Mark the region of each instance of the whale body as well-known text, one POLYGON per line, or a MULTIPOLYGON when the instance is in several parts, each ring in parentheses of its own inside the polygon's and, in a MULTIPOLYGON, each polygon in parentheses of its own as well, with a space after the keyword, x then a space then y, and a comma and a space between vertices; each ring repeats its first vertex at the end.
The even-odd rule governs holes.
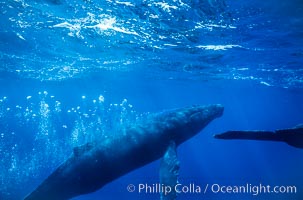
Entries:
POLYGON ((72 198, 76 196, 93 192, 101 188, 105 185, 125 174, 145 165, 162 157, 173 142, 178 146, 182 143, 198 133, 213 120, 223 114, 223 106, 215 104, 207 106, 192 106, 168 111, 154 115, 143 122, 126 129, 114 137, 110 137, 106 140, 93 143, 89 143, 74 149, 74 153, 62 164, 30 194, 24 200, 64 200, 72 198))

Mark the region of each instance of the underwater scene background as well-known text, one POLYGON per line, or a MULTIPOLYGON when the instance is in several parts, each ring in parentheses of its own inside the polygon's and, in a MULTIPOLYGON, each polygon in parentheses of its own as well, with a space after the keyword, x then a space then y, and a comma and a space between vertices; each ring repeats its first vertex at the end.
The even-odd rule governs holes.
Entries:
MULTIPOLYGON (((145 0, 138 1, 86 0, 0 0, 0 195, 0 199, 22 199, 33 190, 59 165, 72 154, 73 148, 91 141, 113 136, 126 127, 138 123, 149 114, 189 105, 221 103, 224 107, 224 115, 210 124, 199 135, 179 146, 180 173, 179 182, 185 185, 193 184, 204 186, 208 184, 232 185, 247 185, 296 186, 296 193, 230 193, 181 193, 177 199, 271 199, 298 200, 303 199, 303 151, 281 142, 233 141, 216 140, 213 135, 229 130, 270 130, 290 128, 303 122, 303 2, 299 0, 282 1, 272 0, 265 1, 257 0, 238 1, 224 0, 145 0)), ((150 185, 159 183, 159 161, 155 161, 118 179, 94 193, 74 198, 78 200, 117 199, 160 199, 159 193, 140 193, 127 191, 127 185, 145 183, 150 185)))

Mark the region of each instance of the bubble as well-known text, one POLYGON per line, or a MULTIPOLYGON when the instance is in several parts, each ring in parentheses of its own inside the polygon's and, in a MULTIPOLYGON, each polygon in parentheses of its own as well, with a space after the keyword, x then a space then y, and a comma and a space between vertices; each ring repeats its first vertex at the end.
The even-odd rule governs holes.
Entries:
POLYGON ((120 105, 121 107, 125 107, 127 104, 127 99, 123 99, 122 103, 120 105))
POLYGON ((7 98, 5 95, 1 100, 0 98, 0 102, 4 102, 7 98))
MULTIPOLYGON (((127 116, 132 111, 129 108, 129 102, 125 99, 120 99, 116 105, 115 102, 108 102, 104 103, 104 97, 100 94, 93 97, 89 96, 82 96, 83 93, 78 96, 80 103, 76 104, 71 103, 67 105, 56 96, 52 96, 42 89, 38 96, 38 91, 34 93, 29 93, 23 96, 21 103, 10 105, 4 105, 11 97, 4 98, 0 96, 0 111, 0 117, 19 117, 14 121, 20 124, 21 128, 33 127, 35 131, 34 135, 31 139, 29 147, 34 146, 31 148, 26 148, 25 157, 15 157, 16 161, 16 170, 21 173, 26 173, 26 177, 29 177, 39 169, 50 168, 64 160, 62 159, 67 153, 60 152, 69 152, 70 147, 80 145, 92 141, 96 138, 107 138, 113 135, 108 134, 109 130, 119 130, 128 124, 130 120, 136 120, 127 116), (60 140, 62 131, 64 134, 65 142, 61 144, 60 140), (46 165, 41 164, 46 157, 47 154, 47 160, 45 160, 46 165), (21 115, 11 115, 13 111, 21 115), (10 106, 10 112, 5 110, 10 106), (123 106, 121 110, 120 103, 123 106), (108 105, 111 103, 112 108, 108 105), (124 107, 126 110, 124 113, 124 107)), ((7 140, 13 140, 8 144, 6 149, 0 147, 0 154, 5 151, 18 156, 18 153, 24 149, 18 142, 18 146, 14 146, 15 143, 13 139, 17 139, 23 136, 18 134, 19 126, 18 129, 8 129, 8 131, 0 130, 0 143, 4 143, 7 140)), ((5 169, 9 170, 12 162, 11 158, 5 169)), ((25 177, 19 177, 21 181, 25 177)))
POLYGON ((17 145, 16 143, 11 149, 14 150, 16 149, 17 145))
POLYGON ((99 99, 99 102, 104 102, 104 98, 101 94, 98 99, 99 99))
POLYGON ((9 106, 8 108, 6 108, 7 111, 11 111, 10 110, 9 106))

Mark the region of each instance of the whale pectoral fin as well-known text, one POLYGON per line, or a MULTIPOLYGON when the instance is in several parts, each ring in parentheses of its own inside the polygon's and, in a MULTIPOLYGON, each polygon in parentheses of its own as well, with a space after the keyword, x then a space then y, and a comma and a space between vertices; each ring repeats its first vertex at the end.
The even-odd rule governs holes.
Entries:
POLYGON ((297 125, 293 128, 296 129, 303 129, 303 123, 297 125))
POLYGON ((298 126, 297 128, 285 129, 280 130, 276 130, 275 133, 280 136, 283 140, 285 142, 289 145, 298 148, 303 148, 303 128, 302 128, 298 126))
POLYGON ((80 156, 89 151, 93 148, 93 144, 91 143, 87 143, 81 146, 75 147, 74 146, 73 153, 76 157, 80 156))
POLYGON ((161 195, 161 200, 175 200, 177 196, 177 194, 175 190, 174 189, 175 186, 178 182, 179 170, 180 166, 180 162, 177 157, 176 146, 175 142, 171 141, 162 159, 161 158, 160 170, 160 174, 159 172, 160 178, 160 183, 164 185, 165 186, 170 186, 171 190, 169 193, 165 194, 165 190, 161 195))
POLYGON ((254 131, 228 131, 220 134, 214 135, 215 138, 220 139, 235 139, 252 140, 259 140, 278 141, 282 141, 282 140, 275 132, 269 131, 260 131, 256 130, 254 131))

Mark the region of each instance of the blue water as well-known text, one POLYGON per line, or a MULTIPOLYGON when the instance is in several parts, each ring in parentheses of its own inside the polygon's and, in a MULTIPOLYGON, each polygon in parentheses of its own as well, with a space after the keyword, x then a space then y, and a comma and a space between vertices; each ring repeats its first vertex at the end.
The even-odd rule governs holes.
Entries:
MULTIPOLYGON (((214 139, 212 135, 229 130, 253 130, 257 129, 272 130, 292 127, 303 122, 303 2, 299 0, 282 1, 272 0, 249 0, 245 1, 219 0, 112 1, 84 0, 1 0, 0 8, 0 199, 22 199, 33 190, 61 163, 71 154, 74 147, 93 140, 119 133, 120 129, 151 113, 194 104, 206 104, 219 103, 225 106, 224 115, 213 122, 199 134, 179 147, 178 154, 181 163, 180 182, 184 184, 194 183, 202 186, 202 194, 181 194, 177 199, 272 199, 295 200, 303 199, 303 151, 283 143, 247 141, 223 141, 214 139), (242 185, 256 185, 262 184, 276 186, 296 185, 297 194, 215 194, 210 191, 203 193, 205 184, 242 185)), ((157 161, 130 173, 107 185, 98 192, 73 199, 160 199, 160 194, 146 194, 130 193, 126 190, 127 184, 158 183, 159 162, 157 161)))

